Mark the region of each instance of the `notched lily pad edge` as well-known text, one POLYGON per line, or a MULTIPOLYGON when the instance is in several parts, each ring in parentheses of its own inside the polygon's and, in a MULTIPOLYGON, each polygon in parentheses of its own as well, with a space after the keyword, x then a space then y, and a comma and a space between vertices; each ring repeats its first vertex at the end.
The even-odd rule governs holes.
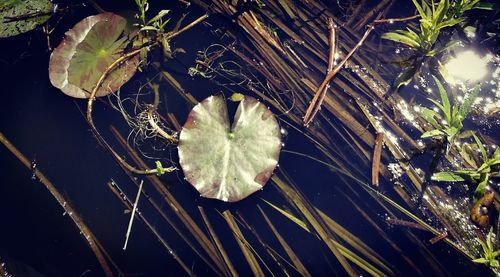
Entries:
MULTIPOLYGON (((279 166, 279 160, 281 152, 283 146, 282 139, 281 127, 278 119, 272 111, 259 100, 251 96, 245 95, 241 101, 239 101, 238 108, 245 101, 252 103, 257 103, 263 107, 266 110, 262 116, 263 121, 269 118, 273 118, 280 131, 279 134, 279 144, 277 151, 276 163, 272 168, 261 171, 255 176, 254 181, 262 186, 260 189, 253 192, 242 198, 234 198, 230 197, 226 199, 221 199, 214 197, 210 197, 199 194, 200 197, 217 200, 228 203, 235 203, 244 200, 253 195, 257 192, 262 190, 279 166)), ((180 134, 186 128, 191 128, 195 122, 195 118, 192 113, 195 107, 209 101, 215 97, 222 97, 226 105, 226 112, 227 110, 228 99, 222 95, 211 95, 206 98, 193 107, 181 129, 180 134)), ((196 183, 193 177, 186 173, 183 166, 183 161, 179 161, 184 175, 184 179, 198 192, 199 192, 195 185, 196 183)), ((227 135, 231 135, 234 122, 230 120, 232 116, 228 114, 230 122, 230 129, 227 135)), ((180 139, 177 149, 179 150, 182 142, 180 139)), ((220 184, 212 184, 212 186, 220 186, 220 184)), ((234 120, 234 114, 232 118, 234 120)))

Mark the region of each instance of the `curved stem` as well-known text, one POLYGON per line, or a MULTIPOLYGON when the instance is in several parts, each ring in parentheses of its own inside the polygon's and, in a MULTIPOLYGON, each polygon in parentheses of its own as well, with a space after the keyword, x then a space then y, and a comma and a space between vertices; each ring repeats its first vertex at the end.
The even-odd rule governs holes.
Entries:
MULTIPOLYGON (((113 149, 103 138, 95 126, 92 116, 93 103, 98 90, 105 79, 111 72, 124 62, 138 54, 146 47, 150 48, 159 46, 158 41, 151 44, 132 51, 122 56, 109 65, 99 78, 95 86, 91 92, 88 101, 86 118, 93 132, 97 138, 114 157, 117 161, 130 171, 137 174, 154 174, 158 173, 158 169, 150 169, 140 170, 129 164, 117 153, 113 149)), ((167 34, 167 39, 171 39, 182 33, 202 21, 209 17, 205 14, 179 30, 175 32, 167 34)), ((157 131, 161 136, 171 141, 176 141, 175 136, 170 135, 164 131, 153 121, 152 112, 148 113, 149 122, 157 131)), ((171 172, 177 169, 174 167, 169 167, 164 169, 167 172, 171 172)))
MULTIPOLYGON (((122 56, 109 65, 106 70, 102 73, 95 86, 91 92, 88 101, 86 118, 90 126, 92 131, 97 138, 100 143, 109 151, 110 151, 114 158, 128 170, 134 173, 139 174, 154 174, 158 173, 158 169, 146 169, 144 170, 138 169, 131 165, 126 162, 104 139, 99 132, 95 126, 92 115, 93 102, 95 101, 95 97, 99 88, 107 76, 122 63, 140 53, 143 48, 139 48, 128 53, 122 56)), ((165 169, 168 172, 174 171, 176 167, 170 167, 165 169)), ((156 46, 156 43, 146 47, 156 46)))

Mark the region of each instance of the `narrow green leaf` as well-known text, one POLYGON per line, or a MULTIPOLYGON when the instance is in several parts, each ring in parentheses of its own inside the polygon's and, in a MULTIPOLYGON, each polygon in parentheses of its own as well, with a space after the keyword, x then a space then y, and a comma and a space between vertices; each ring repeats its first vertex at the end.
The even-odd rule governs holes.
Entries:
POLYGON ((279 212, 297 225, 303 229, 308 232, 310 232, 310 231, 306 223, 292 214, 282 209, 268 201, 264 199, 260 199, 263 201, 279 212))
POLYGON ((425 108, 426 107, 421 107, 420 109, 420 113, 422 117, 427 122, 433 126, 435 128, 439 128, 441 127, 439 123, 437 122, 436 118, 439 118, 440 116, 437 112, 431 109, 425 108))
POLYGON ((448 139, 448 143, 449 142, 451 143, 453 139, 452 138, 457 134, 459 130, 455 127, 453 126, 448 128, 447 127, 444 131, 447 135, 448 139))
POLYGON ((488 260, 483 257, 481 258, 480 258, 472 260, 474 263, 479 263, 484 264, 489 263, 489 260, 488 260))
POLYGON ((142 31, 159 31, 159 29, 155 27, 151 26, 146 26, 144 27, 143 27, 139 30, 142 31))
POLYGON ((478 238, 475 239, 480 243, 480 244, 482 248, 484 253, 487 253, 488 251, 487 245, 486 245, 484 241, 478 238))
POLYGON ((422 18, 423 19, 427 18, 427 14, 424 11, 422 7, 417 1, 418 0, 412 0, 412 1, 414 4, 419 14, 422 18))
POLYGON ((431 130, 423 133, 421 136, 421 138, 427 138, 440 136, 444 136, 446 134, 443 131, 436 129, 435 130, 431 130))
POLYGON ((494 152, 492 158, 495 159, 500 159, 500 148, 497 148, 494 152))
POLYGON ((147 24, 150 25, 152 23, 157 21, 161 19, 171 11, 168 10, 161 10, 158 14, 151 19, 149 20, 147 24))
POLYGON ((462 176, 457 174, 453 172, 436 172, 438 173, 434 173, 431 177, 431 180, 437 181, 448 182, 454 182, 465 181, 465 180, 462 176))
POLYGON ((451 121, 451 115, 450 113, 451 107, 449 99, 447 93, 442 84, 437 77, 433 76, 432 76, 436 84, 437 85, 441 100, 442 108, 443 112, 445 113, 445 117, 448 123, 449 122, 451 121))
MULTIPOLYGON (((445 107, 442 104, 431 98, 428 98, 429 102, 430 101, 436 106, 446 115, 445 111, 445 107)), ((446 122, 449 123, 448 118, 445 118, 446 122)))
POLYGON ((476 99, 480 89, 478 85, 466 98, 462 104, 459 109, 459 113, 462 117, 464 119, 466 118, 470 111, 474 102, 476 99))
POLYGON ((491 227, 486 237, 486 244, 489 251, 487 252, 490 252, 491 255, 492 253, 493 246, 492 243, 493 230, 491 227))
POLYGON ((384 33, 382 36, 383 39, 391 40, 396 42, 405 44, 413 48, 419 48, 420 44, 416 41, 414 40, 410 37, 403 34, 398 33, 394 32, 387 32, 389 33, 384 33))
POLYGON ((490 261, 490 267, 492 267, 496 268, 500 266, 500 264, 498 260, 493 259, 491 260, 490 261))
POLYGON ((476 188, 473 195, 474 201, 475 201, 479 200, 484 193, 489 179, 489 173, 483 173, 485 174, 481 174, 480 181, 480 182, 476 188))
POLYGON ((478 137, 474 134, 472 134, 474 139, 480 150, 482 155, 483 161, 484 163, 488 161, 488 158, 487 153, 482 143, 478 137))
POLYGON ((459 18, 455 18, 448 20, 445 21, 438 24, 436 29, 439 30, 446 27, 450 27, 462 22, 463 21, 466 19, 463 17, 459 18))
POLYGON ((434 24, 438 24, 439 23, 443 20, 445 16, 448 11, 449 7, 449 0, 441 0, 438 6, 434 15, 434 24))
POLYGON ((414 31, 408 27, 407 26, 407 31, 400 30, 404 32, 404 34, 416 41, 418 42, 420 38, 418 34, 414 31))
POLYGON ((495 4, 493 3, 481 2, 477 4, 473 7, 471 8, 475 9, 490 10, 494 10, 494 8, 495 4))

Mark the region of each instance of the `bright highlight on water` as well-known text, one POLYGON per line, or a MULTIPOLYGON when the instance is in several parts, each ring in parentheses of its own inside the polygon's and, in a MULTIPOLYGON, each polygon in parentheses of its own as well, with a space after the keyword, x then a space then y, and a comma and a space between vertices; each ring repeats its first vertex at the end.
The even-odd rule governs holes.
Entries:
POLYGON ((487 65, 491 59, 491 55, 487 55, 481 58, 478 54, 471 50, 467 50, 458 54, 457 56, 446 63, 445 67, 449 75, 449 80, 446 80, 452 83, 459 83, 465 81, 474 82, 479 81, 485 77, 488 72, 487 65))

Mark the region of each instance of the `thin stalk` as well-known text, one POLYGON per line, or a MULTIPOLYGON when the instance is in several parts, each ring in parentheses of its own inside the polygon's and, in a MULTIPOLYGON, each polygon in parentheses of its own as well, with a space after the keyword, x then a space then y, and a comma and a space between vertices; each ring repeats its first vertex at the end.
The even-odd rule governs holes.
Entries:
POLYGON ((247 246, 248 244, 244 238, 244 237, 236 223, 231 213, 227 210, 222 213, 223 218, 225 219, 233 234, 252 271, 254 276, 265 276, 258 262, 255 257, 247 246))
MULTIPOLYGON (((145 225, 147 229, 151 232, 167 251, 172 257, 182 268, 189 276, 196 276, 192 271, 182 260, 175 252, 174 250, 168 243, 160 234, 156 229, 153 224, 152 224, 144 217, 139 210, 136 214, 142 221, 145 225)), ((108 187, 115 195, 128 209, 132 209, 133 205, 131 201, 115 182, 108 182, 108 187)))
MULTIPOLYGON (((220 259, 215 248, 206 235, 176 199, 169 191, 158 177, 154 175, 148 175, 147 177, 159 194, 161 195, 168 205, 178 217, 201 246, 205 250, 209 257, 221 272, 225 271, 224 261, 220 259)), ((110 127, 111 131, 120 144, 126 151, 129 155, 140 167, 144 168, 147 166, 140 156, 127 144, 125 138, 118 132, 116 128, 110 127)))
POLYGON ((142 190, 143 184, 143 180, 141 180, 133 207, 126 234, 125 238, 125 242, 123 248, 123 250, 126 250, 128 242, 132 227, 134 218, 136 213, 137 207, 142 190))
POLYGON ((283 272, 284 276, 290 277, 290 274, 281 261, 281 256, 276 255, 277 252, 270 246, 269 246, 259 234, 256 229, 251 226, 243 216, 241 212, 237 211, 236 211, 240 224, 252 233, 254 237, 258 240, 261 245, 276 264, 280 267, 283 272))
POLYGON ((84 237, 87 243, 96 257, 106 276, 111 277, 113 274, 101 250, 98 245, 98 241, 88 226, 84 222, 71 205, 65 200, 63 196, 46 176, 37 168, 32 169, 31 162, 3 135, 0 131, 0 142, 28 169, 33 171, 34 175, 46 188, 52 195, 64 210, 66 215, 70 217, 80 232, 84 237))
POLYGON ((363 18, 358 20, 358 22, 353 28, 357 31, 358 31, 369 22, 370 19, 377 14, 381 14, 382 13, 381 10, 392 0, 382 0, 382 1, 378 3, 378 5, 373 8, 368 12, 367 12, 363 18))
POLYGON ((277 230, 272 222, 265 213, 259 205, 257 205, 257 207, 275 236, 285 251, 295 267, 296 270, 303 276, 311 276, 311 275, 306 268, 292 249, 286 241, 277 230))
POLYGON ((167 34, 167 39, 172 39, 186 31, 190 29, 199 23, 208 18, 208 14, 205 14, 199 17, 195 20, 182 28, 174 32, 170 33, 167 34))
MULTIPOLYGON (((324 100, 328 89, 328 85, 326 85, 320 92, 319 88, 313 99, 304 116, 304 125, 308 126, 311 121, 312 121, 319 110, 320 110, 321 104, 324 100), (312 104, 316 102, 318 104, 312 104)), ((335 58, 336 48, 336 26, 335 26, 332 18, 328 18, 328 29, 330 30, 329 49, 329 54, 327 72, 326 71, 327 77, 334 69, 335 58)))
POLYGON ((288 199, 304 216, 314 229, 315 231, 327 246, 337 259, 344 269, 349 276, 357 276, 357 274, 339 250, 338 245, 334 242, 332 237, 329 231, 326 227, 324 222, 319 217, 314 209, 310 207, 307 200, 302 197, 296 190, 293 190, 289 187, 286 184, 283 180, 276 175, 271 176, 272 180, 288 199))
POLYGON ((206 226, 212 238, 214 243, 217 247, 221 256, 224 261, 227 268, 226 274, 229 276, 238 276, 238 274, 233 265, 223 246, 209 221, 203 208, 204 207, 198 206, 199 211, 206 226))
MULTIPOLYGON (((189 247, 193 252, 197 254, 213 272, 219 274, 218 270, 213 266, 212 262, 209 261, 205 254, 204 256, 189 238, 188 239, 184 231, 181 231, 175 222, 167 216, 162 207, 155 201, 153 199, 143 188, 141 192, 143 196, 160 215, 177 234, 189 247)), ((125 173, 129 178, 131 182, 135 184, 136 187, 140 187, 136 177, 129 171, 122 167, 125 173)))
MULTIPOLYGON (((315 95, 319 95, 327 88, 328 84, 335 76, 344 66, 349 59, 357 50, 363 43, 367 38, 370 33, 374 30, 374 25, 368 27, 363 36, 359 41, 344 58, 335 68, 335 69, 329 72, 325 77, 325 78, 316 91, 315 95)), ((315 113, 313 113, 314 110, 318 110, 322 103, 320 96, 313 98, 307 110, 303 121, 306 128, 314 118, 315 113)))

